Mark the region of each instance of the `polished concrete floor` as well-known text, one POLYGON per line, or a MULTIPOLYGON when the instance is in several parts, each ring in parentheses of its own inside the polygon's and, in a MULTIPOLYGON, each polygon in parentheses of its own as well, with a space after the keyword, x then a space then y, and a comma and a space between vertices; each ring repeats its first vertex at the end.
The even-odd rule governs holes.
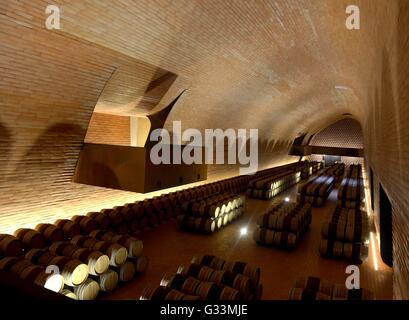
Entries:
MULTIPOLYGON (((331 194, 329 199, 322 208, 312 208, 313 220, 310 228, 295 251, 288 251, 274 248, 259 246, 252 240, 252 233, 255 228, 257 217, 264 212, 271 202, 261 200, 247 199, 246 212, 242 217, 223 229, 211 235, 202 235, 178 231, 175 220, 151 230, 145 230, 140 235, 140 239, 144 241, 145 253, 151 260, 146 273, 136 278, 132 282, 122 285, 112 293, 102 296, 103 299, 138 299, 143 289, 147 286, 158 285, 164 273, 175 273, 180 264, 188 264, 192 256, 196 254, 213 254, 227 259, 245 261, 257 266, 261 267, 261 282, 264 288, 263 293, 263 300, 288 299, 288 294, 296 276, 314 276, 339 283, 344 283, 347 276, 345 270, 348 264, 343 261, 321 258, 318 251, 320 239, 321 223, 328 213, 332 211, 336 204, 336 188, 331 194), (239 235, 242 227, 247 227, 249 231, 245 236, 239 235)), ((359 266, 361 279, 361 287, 366 288, 374 292, 377 299, 392 299, 392 270, 381 262, 377 242, 370 242, 368 259, 359 266), (372 247, 375 243, 374 251, 372 247)), ((296 188, 287 191, 275 198, 289 197, 294 201, 296 196, 296 188)))

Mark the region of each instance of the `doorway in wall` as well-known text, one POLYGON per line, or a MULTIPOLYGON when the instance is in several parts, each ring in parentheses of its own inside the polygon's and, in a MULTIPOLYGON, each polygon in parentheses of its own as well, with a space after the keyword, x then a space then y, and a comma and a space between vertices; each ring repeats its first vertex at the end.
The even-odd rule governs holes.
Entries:
POLYGON ((393 262, 393 247, 392 224, 392 205, 388 197, 381 184, 379 187, 380 191, 379 194, 380 232, 380 243, 381 255, 383 262, 392 268, 393 262))

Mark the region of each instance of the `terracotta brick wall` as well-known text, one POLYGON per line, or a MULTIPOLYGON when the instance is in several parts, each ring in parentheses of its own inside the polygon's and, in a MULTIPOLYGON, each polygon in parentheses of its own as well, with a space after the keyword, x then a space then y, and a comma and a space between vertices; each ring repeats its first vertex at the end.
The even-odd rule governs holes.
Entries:
POLYGON ((94 112, 91 118, 85 138, 85 142, 91 143, 108 144, 129 146, 131 142, 130 131, 130 117, 126 116, 122 116, 100 113, 94 112))
POLYGON ((375 208, 376 222, 379 218, 379 183, 383 186, 393 206, 393 236, 394 274, 394 297, 402 299, 409 299, 409 162, 409 38, 409 4, 407 0, 394 1, 396 18, 380 23, 385 30, 390 30, 389 35, 383 38, 377 37, 378 66, 374 73, 371 89, 368 93, 368 102, 364 127, 365 152, 367 159, 367 170, 369 173, 369 167, 373 169, 375 181, 375 208))

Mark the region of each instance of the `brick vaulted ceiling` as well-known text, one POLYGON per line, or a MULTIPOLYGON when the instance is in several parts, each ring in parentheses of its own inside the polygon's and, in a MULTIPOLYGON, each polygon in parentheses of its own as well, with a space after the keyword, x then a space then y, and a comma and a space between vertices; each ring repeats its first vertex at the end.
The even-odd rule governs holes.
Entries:
MULTIPOLYGON (((389 1, 355 1, 362 11, 362 29, 358 31, 348 31, 345 26, 346 15, 345 8, 351 2, 342 0, 324 1, 301 0, 293 1, 275 0, 229 1, 209 0, 203 1, 181 0, 176 1, 162 0, 115 1, 107 0, 75 0, 71 1, 58 1, 62 9, 62 32, 81 38, 174 73, 178 77, 156 108, 161 108, 168 103, 183 89, 188 88, 188 93, 177 105, 169 120, 183 120, 183 127, 210 128, 214 127, 259 128, 261 136, 266 138, 291 139, 300 132, 316 131, 341 118, 343 113, 350 112, 358 121, 363 122, 368 86, 375 70, 377 52, 388 34, 378 31, 382 28, 378 23, 394 11, 389 1), (336 86, 346 87, 339 90, 336 86)), ((147 113, 135 104, 130 109, 119 105, 101 107, 101 111, 120 114, 147 113)), ((118 85, 111 93, 117 95, 120 90, 128 91, 133 89, 118 85)))

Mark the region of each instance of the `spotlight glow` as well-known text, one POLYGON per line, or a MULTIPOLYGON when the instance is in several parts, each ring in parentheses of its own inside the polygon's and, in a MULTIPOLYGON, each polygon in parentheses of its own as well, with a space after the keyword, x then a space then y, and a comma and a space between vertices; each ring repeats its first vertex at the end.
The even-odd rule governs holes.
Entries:
POLYGON ((248 231, 246 227, 244 227, 240 229, 240 235, 242 236, 247 235, 248 231))
POLYGON ((288 198, 287 196, 285 199, 285 202, 289 202, 290 200, 289 196, 288 198))

